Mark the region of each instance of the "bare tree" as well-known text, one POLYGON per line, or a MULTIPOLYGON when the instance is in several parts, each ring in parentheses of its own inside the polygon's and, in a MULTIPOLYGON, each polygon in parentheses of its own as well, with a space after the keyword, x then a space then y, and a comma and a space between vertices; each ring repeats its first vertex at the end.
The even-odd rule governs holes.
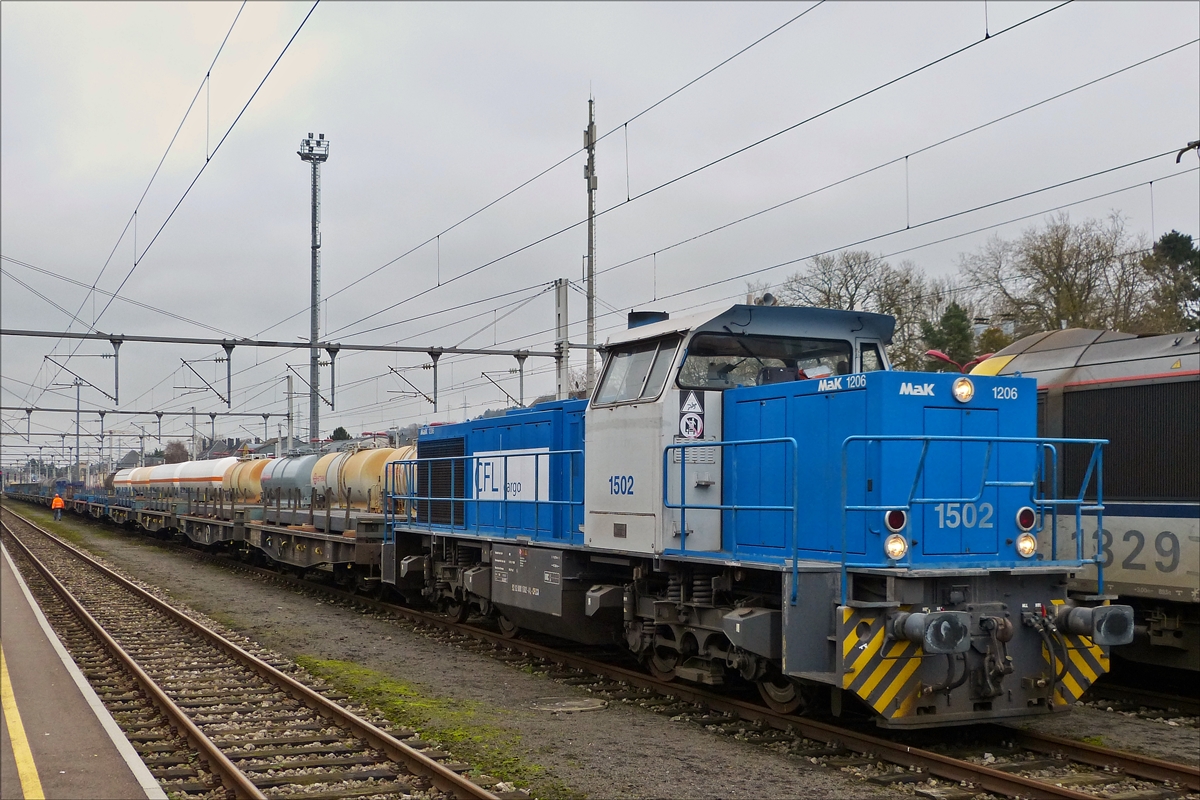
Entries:
POLYGON ((181 463, 189 460, 189 456, 187 448, 181 441, 171 441, 166 446, 164 452, 164 457, 165 463, 181 463))
POLYGON ((993 237, 978 252, 961 256, 961 268, 966 279, 980 287, 993 312, 1013 314, 1022 333, 1070 327, 1129 329, 1134 326, 1146 302, 1147 290, 1140 265, 1145 242, 1126 233, 1123 217, 1115 213, 1106 220, 1089 219, 1074 225, 1065 211, 1047 218, 1044 228, 1030 227, 1015 242, 993 237))
POLYGON ((814 256, 805 271, 796 273, 784 281, 780 288, 780 300, 787 305, 852 310, 867 310, 874 297, 879 273, 887 264, 867 251, 843 251, 834 256, 830 254, 814 256))

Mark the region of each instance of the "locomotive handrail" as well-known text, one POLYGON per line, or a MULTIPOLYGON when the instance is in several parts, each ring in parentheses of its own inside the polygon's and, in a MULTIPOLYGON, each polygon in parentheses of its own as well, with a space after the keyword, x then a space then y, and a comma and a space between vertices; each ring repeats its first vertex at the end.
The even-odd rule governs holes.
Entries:
MULTIPOLYGON (((674 443, 663 449, 663 503, 666 508, 680 510, 680 552, 686 552, 686 515, 688 509, 730 511, 732 515, 731 526, 736 531, 736 519, 738 511, 762 511, 788 513, 791 517, 792 560, 794 569, 798 559, 798 531, 799 515, 797 507, 799 496, 799 445, 795 437, 776 437, 772 438, 727 441, 699 441, 674 443), (790 503, 783 505, 707 504, 687 504, 686 499, 686 476, 687 454, 682 452, 679 458, 680 470, 679 503, 670 502, 668 477, 669 463, 669 454, 673 449, 682 451, 688 448, 714 447, 719 448, 732 447, 735 455, 738 446, 790 444, 792 453, 792 482, 790 503)), ((730 489, 729 496, 735 496, 738 469, 730 469, 735 486, 730 489)), ((737 556, 736 539, 733 552, 737 556)), ((793 579, 793 593, 797 583, 793 579)))
MULTIPOLYGON (((846 604, 848 585, 848 568, 853 567, 880 567, 880 561, 849 564, 847 545, 849 512, 884 512, 896 509, 910 510, 914 504, 973 503, 979 501, 987 488, 1030 488, 1030 504, 1038 509, 1038 523, 1034 531, 1039 534, 1044 529, 1046 514, 1050 511, 1051 527, 1051 558, 1048 565, 1063 563, 1070 566, 1080 566, 1084 564, 1082 511, 1096 511, 1098 530, 1103 528, 1102 447, 1109 442, 1104 439, 947 435, 852 435, 842 441, 841 527, 841 603, 846 604), (892 503, 881 505, 848 505, 848 461, 850 445, 855 442, 890 442, 922 442, 922 448, 907 499, 903 505, 892 503), (973 497, 937 498, 915 496, 924 471, 930 444, 936 442, 987 443, 979 490, 973 497), (1058 445, 1092 445, 1092 452, 1077 498, 1059 498, 1057 479, 1051 483, 1052 496, 1048 498, 1038 492, 1038 486, 1044 482, 1046 454, 1050 455, 1053 466, 1051 475, 1057 475, 1058 445), (991 468, 991 455, 995 443, 1034 445, 1035 463, 1033 480, 1025 481, 988 481, 987 476, 991 468), (1059 506, 1074 506, 1076 521, 1076 561, 1059 562, 1057 547, 1057 520, 1059 506), (1084 498, 1094 472, 1097 480, 1096 503, 1091 504, 1084 498)), ((1097 566, 1098 593, 1103 594, 1103 562, 1098 551, 1096 557, 1089 560, 1097 566)), ((905 553, 904 562, 911 565, 912 549, 905 553)))
MULTIPOLYGON (((507 535, 509 527, 509 506, 514 504, 534 507, 534 531, 538 530, 541 507, 583 506, 584 499, 574 497, 576 472, 574 455, 583 458, 583 450, 578 449, 562 450, 541 450, 483 455, 421 457, 388 462, 385 471, 385 528, 382 542, 389 543, 393 541, 395 524, 401 519, 400 507, 403 506, 403 524, 419 527, 431 532, 438 532, 430 512, 422 525, 417 513, 416 503, 451 502, 451 515, 450 529, 455 527, 453 503, 472 503, 477 512, 481 503, 502 504, 503 534, 507 535), (473 483, 468 483, 468 475, 476 475, 479 461, 502 460, 505 478, 502 498, 470 497, 469 489, 477 489, 473 483), (553 456, 567 457, 567 499, 540 498, 542 458, 549 460, 553 456), (444 496, 429 494, 419 494, 418 470, 422 464, 429 466, 438 462, 450 462, 450 495, 444 496), (534 499, 527 499, 509 496, 509 460, 522 458, 534 460, 534 499), (463 471, 463 496, 454 496, 455 470, 461 463, 463 471), (406 492, 395 491, 401 471, 404 475, 406 492), (467 462, 471 462, 472 468, 467 470, 467 462)), ((465 504, 462 525, 466 526, 465 504)), ((553 493, 553 486, 548 486, 548 493, 553 493)))

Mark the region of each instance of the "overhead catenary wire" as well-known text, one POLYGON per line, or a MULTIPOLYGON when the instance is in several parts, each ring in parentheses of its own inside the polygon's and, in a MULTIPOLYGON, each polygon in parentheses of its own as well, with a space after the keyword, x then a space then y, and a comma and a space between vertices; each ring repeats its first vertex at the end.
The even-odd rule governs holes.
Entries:
POLYGON ((1040 100, 912 151, 904 155, 895 157, 803 193, 672 243, 631 259, 603 268, 598 274, 603 274, 700 239, 829 190, 903 161, 907 164, 909 157, 924 153, 1061 98, 1193 45, 1200 43, 1200 38, 1196 38, 1158 53, 1149 57, 1040 100))
MULTIPOLYGON (((751 147, 757 146, 759 144, 783 133, 805 123, 806 122, 828 113, 833 110, 854 101, 855 99, 859 99, 880 89, 888 85, 890 85, 909 76, 921 71, 935 64, 945 60, 966 50, 979 44, 981 40, 972 43, 951 53, 936 60, 920 67, 907 73, 891 80, 886 83, 872 89, 856 97, 843 102, 832 108, 815 115, 808 120, 804 120, 791 126, 783 131, 781 131, 757 142, 742 148, 737 151, 733 153, 723 157, 717 161, 712 162, 708 165, 703 166, 699 168, 686 173, 682 176, 678 176, 665 184, 661 184, 657 187, 651 189, 638 195, 638 197, 644 196, 662 187, 695 173, 712 165, 733 156, 740 152, 743 152, 751 147)), ((451 278, 445 282, 441 281, 439 275, 439 280, 438 285, 439 287, 448 283, 453 282, 484 267, 488 266, 492 263, 494 263, 499 260, 509 257, 517 252, 521 250, 527 249, 528 247, 539 243, 547 238, 550 238, 569 229, 568 228, 561 231, 556 232, 549 237, 545 237, 519 250, 501 257, 501 259, 497 259, 480 266, 470 271, 451 278)), ((411 296, 388 308, 372 314, 366 317, 355 322, 337 329, 329 334, 330 335, 341 333, 346 330, 346 329, 358 324, 366 319, 368 319, 381 313, 385 313, 395 307, 406 302, 410 302, 411 300, 416 299, 434 289, 428 289, 415 295, 411 296)), ((1039 17, 1049 13, 1067 4, 1068 3, 1062 3, 1048 10, 1034 16, 1021 21, 1001 31, 997 34, 1002 33, 1020 26, 1039 17)), ((776 32, 784 27, 791 22, 799 18, 810 11, 817 6, 814 5, 801 14, 795 17, 783 26, 781 26, 771 33, 776 32)), ((741 51, 734 56, 718 65, 718 67, 726 63, 734 57, 739 54, 760 41, 761 41, 767 37, 764 36, 751 45, 741 51)), ((659 102, 644 110, 637 115, 630 120, 635 119, 639 116, 667 99, 665 98, 659 102)), ((612 130, 605 134, 605 136, 609 135, 617 130, 621 130, 626 123, 622 123, 622 124, 615 127, 612 130)), ((668 97, 672 96, 693 83, 700 78, 696 78, 691 82, 675 92, 668 96, 668 97)), ((440 246, 440 232, 434 238, 440 246)), ((375 273, 370 273, 366 276, 362 276, 364 277, 357 280, 361 280, 366 277, 370 277, 368 276, 375 273)), ((605 210, 600 213, 605 213, 609 210, 613 210, 612 208, 605 210)), ((714 70, 710 70, 704 74, 706 75, 709 74, 714 70)), ((353 333, 347 335, 358 335, 353 333)), ((343 288, 350 288, 348 286, 343 288)), ((716 70, 716 67, 712 68, 716 70)), ((388 262, 393 264, 394 262, 388 262)), ((438 288, 437 286, 432 288, 438 288)), ((631 202, 631 200, 626 202, 631 202)), ((469 217, 465 219, 469 219, 469 217)))
MULTIPOLYGON (((333 298, 432 243, 436 242, 438 246, 438 286, 441 286, 440 269, 440 238, 563 165, 582 152, 585 148, 578 148, 566 156, 441 231, 426 239, 397 256, 357 278, 330 294, 327 298, 333 298)), ((820 1, 791 18, 702 73, 640 111, 624 122, 597 138, 598 142, 659 106, 781 31, 823 4, 825 0, 820 1)), ((259 335, 304 313, 308 310, 301 309, 260 332, 259 335)))
MULTIPOLYGON (((232 338, 243 338, 237 334, 213 326, 206 323, 191 319, 154 305, 123 296, 117 296, 121 301, 170 318, 232 338)), ((85 288, 89 288, 87 284, 59 273, 7 256, 0 255, 0 259, 73 285, 85 288)), ((89 289, 95 293, 113 297, 115 293, 93 287, 89 289)), ((77 318, 80 323, 87 325, 89 330, 95 330, 94 326, 77 318)), ((65 314, 70 317, 70 313, 56 304, 52 303, 57 308, 65 314)))
MULTIPOLYGON (((115 244, 92 284, 89 291, 80 302, 80 306, 73 317, 77 317, 93 294, 117 250, 132 225, 136 235, 136 223, 138 210, 154 183, 182 128, 190 114, 201 91, 207 82, 208 76, 215 65, 245 6, 245 0, 243 0, 229 28, 221 42, 207 71, 206 76, 201 82, 164 152, 153 172, 115 244)), ((137 258, 135 238, 134 251, 135 266, 137 258)), ((68 362, 78 349, 77 347, 67 358, 68 362)), ((58 343, 51 347, 51 353, 57 347, 58 343)), ((56 380, 59 371, 49 382, 56 380)))
MULTIPOLYGON (((597 218, 619 209, 766 143, 860 100, 966 52, 982 44, 1054 12, 1074 1, 1066 1, 1002 29, 986 38, 981 38, 930 61, 770 134, 645 190, 596 213, 597 218)), ((378 315, 385 313, 501 262, 585 224, 588 219, 581 219, 445 280, 438 285, 429 287, 335 330, 331 334, 340 333, 378 315)))

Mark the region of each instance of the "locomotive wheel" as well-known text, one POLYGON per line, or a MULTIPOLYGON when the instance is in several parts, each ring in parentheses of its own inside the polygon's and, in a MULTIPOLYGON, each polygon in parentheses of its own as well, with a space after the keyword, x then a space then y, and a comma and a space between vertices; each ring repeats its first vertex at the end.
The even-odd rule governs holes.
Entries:
POLYGON ((805 706, 805 699, 801 689, 796 682, 784 676, 774 675, 756 681, 760 696, 769 708, 777 713, 790 714, 805 706))
POLYGON ((646 663, 652 675, 659 680, 667 681, 671 681, 675 679, 677 674, 675 669, 679 661, 678 654, 673 653, 665 658, 661 656, 656 652, 652 652, 646 663))
POLYGON ((517 637, 520 632, 520 628, 513 622, 504 615, 497 616, 497 622, 502 636, 507 639, 512 639, 517 637))

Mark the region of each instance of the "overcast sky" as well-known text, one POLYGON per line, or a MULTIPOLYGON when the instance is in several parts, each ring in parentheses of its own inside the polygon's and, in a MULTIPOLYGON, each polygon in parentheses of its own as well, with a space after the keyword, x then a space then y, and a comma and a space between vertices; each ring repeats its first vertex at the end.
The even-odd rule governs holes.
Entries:
MULTIPOLYGON (((309 281, 309 172, 295 152, 308 131, 325 133, 332 153, 322 172, 323 338, 349 343, 551 348, 554 278, 580 279, 586 243, 582 140, 589 94, 595 98, 599 143, 598 237, 600 330, 620 328, 630 307, 682 311, 745 298, 747 279, 777 283, 804 266, 806 256, 856 245, 944 276, 991 235, 1013 238, 1061 205, 1077 220, 1121 213, 1132 233, 1148 241, 1172 229, 1200 235, 1200 184, 1194 152, 1176 166, 1174 151, 1200 135, 1200 3, 1172 3, 806 3, 319 4, 226 138, 225 133, 311 9, 311 3, 247 3, 227 3, 3 3, 0 7, 0 247, 3 328, 157 335, 307 340, 309 281), (1147 59, 1151 61, 932 149, 925 147, 1147 59), (889 162, 888 166, 675 248, 693 236, 889 162), (565 158, 565 163, 405 258, 395 259, 565 158), (229 37, 145 198, 140 199, 227 33, 229 37), (625 126, 625 122, 780 26, 780 30, 625 126), (818 114, 809 122, 644 196, 639 195, 818 114), (456 280, 458 276, 574 224, 570 230, 456 280), (850 103, 845 102, 944 56, 949 58, 850 103), (220 141, 220 147, 181 204, 180 198, 220 141)), ((433 383, 420 355, 342 354, 337 360, 337 412, 323 411, 322 432, 341 424, 354 433, 429 420, 454 420, 506 403, 483 370, 517 395, 514 358, 444 357, 440 371, 441 413, 403 391, 389 364, 427 392, 433 383)), ((74 407, 73 377, 44 359, 48 354, 106 392, 114 390, 109 344, 8 337, 0 340, 0 394, 4 407, 74 407)), ((181 364, 183 358, 223 392, 226 371, 211 348, 128 343, 121 349, 121 409, 174 411, 197 407, 203 422, 226 406, 181 364)), ((284 413, 287 363, 307 376, 307 350, 235 349, 233 411, 284 413)), ((24 411, 0 413, 5 464, 27 453, 24 411)), ((34 446, 75 432, 73 415, 33 414, 34 446)), ((526 398, 553 391, 553 361, 527 361, 526 398)), ((217 420, 219 437, 262 435, 261 417, 217 420)), ((156 429, 153 416, 108 418, 103 427, 125 434, 156 429)), ((583 341, 584 296, 571 292, 572 340, 583 341)), ((113 408, 99 390, 83 387, 84 409, 113 408)), ((163 435, 187 436, 187 419, 167 417, 163 435)), ((99 432, 99 417, 84 413, 84 432, 99 432)))

